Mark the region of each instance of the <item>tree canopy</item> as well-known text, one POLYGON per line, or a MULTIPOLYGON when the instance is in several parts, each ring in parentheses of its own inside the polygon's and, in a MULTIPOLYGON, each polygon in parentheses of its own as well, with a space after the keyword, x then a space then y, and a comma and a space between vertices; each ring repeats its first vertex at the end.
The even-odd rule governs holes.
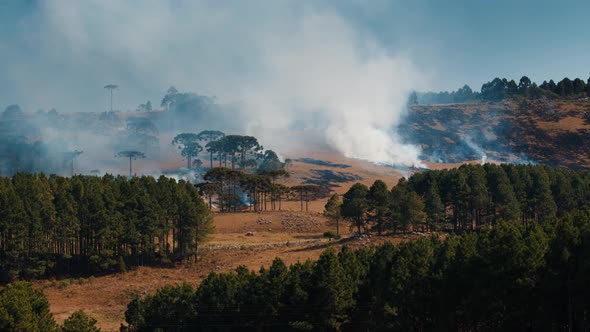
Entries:
POLYGON ((590 257, 590 209, 586 208, 549 227, 499 222, 494 227, 477 233, 449 236, 443 239, 436 236, 395 244, 387 243, 353 251, 345 247, 339 252, 331 248, 322 253, 318 260, 295 263, 288 268, 279 258, 268 268, 261 268, 258 274, 243 267, 227 273, 211 273, 196 289, 189 285, 167 286, 142 298, 136 298, 129 303, 125 318, 131 331, 146 331, 159 328, 172 329, 211 330, 220 327, 250 331, 295 330, 386 331, 420 331, 441 330, 458 331, 535 330, 560 329, 584 330, 590 326, 590 320, 585 313, 590 307, 586 298, 590 293, 588 284, 590 257))
POLYGON ((196 253, 196 243, 203 241, 212 229, 212 217, 209 209, 195 186, 185 181, 166 178, 138 177, 127 179, 126 177, 106 175, 102 178, 93 176, 76 176, 69 178, 18 173, 12 178, 0 178, 0 281, 71 275, 80 275, 118 271, 121 267, 121 259, 127 266, 168 263, 193 257, 196 253))

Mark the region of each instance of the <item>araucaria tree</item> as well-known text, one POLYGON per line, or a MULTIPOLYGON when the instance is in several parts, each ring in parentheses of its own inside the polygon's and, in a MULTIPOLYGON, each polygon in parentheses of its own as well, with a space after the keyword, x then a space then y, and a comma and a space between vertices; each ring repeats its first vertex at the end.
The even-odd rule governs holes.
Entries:
POLYGON ((110 91, 110 110, 112 113, 113 109, 113 91, 116 89, 118 89, 118 86, 114 84, 109 84, 105 86, 104 87, 104 88, 110 91))
POLYGON ((210 168, 213 168, 213 154, 216 152, 215 149, 211 149, 209 148, 209 144, 220 139, 224 137, 225 135, 223 132, 215 130, 204 130, 206 131, 201 131, 197 136, 200 141, 206 141, 207 152, 211 153, 210 154, 210 168))
POLYGON ((132 150, 127 150, 129 151, 122 151, 118 153, 117 153, 116 157, 123 158, 128 158, 129 160, 129 177, 133 177, 132 168, 132 161, 134 160, 141 159, 145 158, 145 154, 141 152, 132 150))
POLYGON ((198 135, 194 133, 183 133, 176 135, 172 142, 172 145, 177 145, 181 151, 181 155, 186 158, 187 162, 187 168, 190 169, 192 168, 192 158, 196 157, 203 149, 201 145, 198 143, 199 139, 198 135))

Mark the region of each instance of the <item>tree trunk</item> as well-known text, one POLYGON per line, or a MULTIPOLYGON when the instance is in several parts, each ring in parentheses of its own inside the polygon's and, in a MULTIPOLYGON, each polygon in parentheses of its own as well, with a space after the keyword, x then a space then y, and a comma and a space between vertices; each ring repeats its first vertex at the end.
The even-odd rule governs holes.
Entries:
POLYGON ((129 177, 132 177, 132 157, 129 157, 129 177))

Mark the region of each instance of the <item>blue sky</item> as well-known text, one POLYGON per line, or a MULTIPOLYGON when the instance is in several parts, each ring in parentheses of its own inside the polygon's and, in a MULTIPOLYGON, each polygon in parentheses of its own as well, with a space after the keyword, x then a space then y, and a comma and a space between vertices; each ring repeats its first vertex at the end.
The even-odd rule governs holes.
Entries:
POLYGON ((478 90, 481 84, 495 76, 519 78, 523 75, 527 75, 536 82, 551 78, 560 79, 567 76, 587 79, 590 75, 590 27, 588 20, 590 1, 582 0, 551 1, 543 0, 453 0, 449 1, 431 0, 386 1, 379 10, 367 11, 358 5, 344 5, 339 7, 350 18, 360 25, 368 28, 385 44, 393 48, 398 46, 411 48, 413 58, 421 67, 434 72, 433 89, 452 89, 465 81, 478 90))
POLYGON ((0 59, 2 66, 0 77, 0 107, 16 102, 29 108, 46 108, 54 106, 66 110, 80 109, 81 101, 100 102, 105 94, 99 89, 108 82, 116 82, 127 89, 121 91, 120 102, 128 109, 148 99, 157 101, 169 85, 180 85, 180 89, 215 94, 226 82, 207 83, 217 79, 211 72, 215 70, 222 76, 233 76, 232 85, 242 77, 244 85, 259 69, 251 63, 261 62, 258 52, 248 48, 259 39, 273 38, 274 30, 284 39, 288 39, 291 21, 299 18, 299 11, 336 14, 356 36, 349 38, 362 49, 364 39, 371 40, 388 53, 410 59, 423 81, 416 84, 416 88, 438 90, 455 89, 466 83, 476 90, 485 82, 497 76, 517 79, 526 74, 534 81, 580 77, 586 80, 590 75, 590 27, 588 20, 590 1, 476 0, 386 0, 363 1, 358 0, 292 1, 128 1, 126 6, 117 1, 66 1, 0 0, 0 59), (213 51, 226 54, 217 59, 213 51), (195 62, 208 65, 193 68, 195 62), (187 28, 178 31, 174 24, 187 28), (215 24, 217 19, 225 24, 215 24))

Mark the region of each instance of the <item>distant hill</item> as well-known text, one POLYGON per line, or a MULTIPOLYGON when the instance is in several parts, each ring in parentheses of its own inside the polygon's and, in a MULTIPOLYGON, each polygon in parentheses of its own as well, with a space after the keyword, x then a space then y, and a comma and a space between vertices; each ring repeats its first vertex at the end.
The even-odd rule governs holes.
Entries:
POLYGON ((575 100, 559 99, 555 100, 543 99, 534 100, 523 98, 515 98, 494 102, 482 102, 451 104, 417 105, 411 106, 405 121, 399 128, 400 135, 409 143, 420 145, 423 150, 423 158, 435 162, 459 162, 480 159, 490 159, 507 162, 528 162, 567 166, 573 168, 590 168, 590 100, 583 98, 575 100))

